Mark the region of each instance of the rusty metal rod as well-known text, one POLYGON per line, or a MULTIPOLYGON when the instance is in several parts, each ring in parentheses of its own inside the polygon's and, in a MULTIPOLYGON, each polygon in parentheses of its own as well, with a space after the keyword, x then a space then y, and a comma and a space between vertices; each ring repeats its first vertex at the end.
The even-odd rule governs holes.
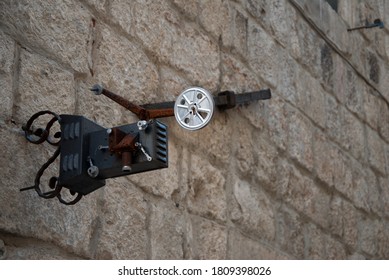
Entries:
POLYGON ((98 95, 102 94, 109 98, 115 102, 122 106, 136 115, 141 119, 147 119, 147 114, 146 110, 142 107, 137 105, 122 97, 104 88, 101 85, 97 84, 90 89, 97 95, 98 95))

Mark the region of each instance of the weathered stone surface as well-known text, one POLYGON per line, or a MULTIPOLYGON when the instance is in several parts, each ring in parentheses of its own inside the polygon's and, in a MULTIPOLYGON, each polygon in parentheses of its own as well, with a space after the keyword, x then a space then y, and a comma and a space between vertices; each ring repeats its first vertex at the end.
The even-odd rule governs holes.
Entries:
POLYGON ((255 156, 254 175, 256 179, 257 179, 261 186, 267 187, 271 191, 276 180, 277 175, 276 171, 276 167, 278 156, 278 152, 275 146, 266 139, 262 139, 261 134, 253 134, 253 142, 254 146, 252 151, 255 156))
POLYGON ((93 230, 91 238, 91 247, 92 257, 98 259, 147 259, 147 241, 147 218, 149 214, 148 206, 143 193, 136 188, 125 178, 110 179, 109 186, 104 186, 104 197, 99 201, 100 211, 99 215, 93 221, 93 230))
MULTIPOLYGON (((159 81, 159 76, 156 68, 141 49, 136 45, 123 37, 114 32, 114 30, 102 24, 99 28, 101 37, 97 43, 94 65, 94 79, 105 86, 110 90, 121 95, 125 98, 133 101, 139 104, 148 103, 155 100, 158 94, 157 89, 159 81)), ((115 104, 114 106, 120 106, 115 104)))
POLYGON ((365 128, 362 122, 357 119, 354 115, 347 111, 344 111, 343 116, 343 122, 344 138, 341 143, 344 148, 349 151, 354 157, 363 161, 366 160, 365 147, 366 143, 365 142, 365 128))
POLYGON ((151 259, 184 259, 184 247, 186 226, 185 213, 175 206, 173 202, 163 200, 156 203, 151 203, 150 223, 151 259))
POLYGON ((287 149, 288 137, 287 138, 289 125, 288 112, 288 107, 284 100, 275 96, 268 102, 266 106, 267 110, 265 120, 271 141, 279 148, 283 151, 287 149))
POLYGON ((273 207, 270 200, 264 192, 257 186, 253 186, 244 181, 237 180, 233 186, 233 201, 230 214, 232 221, 236 224, 245 232, 257 238, 262 238, 271 241, 275 239, 275 216, 273 207))
POLYGON ((293 95, 297 95, 296 100, 294 100, 297 107, 305 111, 308 117, 310 117, 318 126, 323 127, 325 126, 326 94, 321 86, 319 81, 310 76, 306 70, 300 68, 298 74, 300 81, 296 86, 296 93, 293 95))
POLYGON ((359 79, 358 79, 357 75, 354 70, 347 66, 345 77, 346 78, 345 83, 343 90, 345 93, 345 104, 348 109, 358 115, 362 120, 364 117, 364 113, 363 100, 365 95, 368 94, 366 85, 359 79))
POLYGON ((380 109, 382 105, 381 102, 383 102, 376 94, 375 92, 371 90, 366 93, 363 97, 364 98, 363 102, 366 120, 369 125, 375 130, 378 130, 378 124, 380 120, 380 109), (376 109, 379 108, 378 110, 376 109))
POLYGON ((388 223, 383 224, 381 223, 378 227, 377 241, 378 245, 377 244, 378 250, 378 252, 377 253, 379 258, 384 259, 388 259, 389 253, 389 227, 388 223))
POLYGON ((3 256, 9 260, 64 260, 62 259, 77 260, 82 259, 81 257, 70 253, 63 249, 47 242, 44 242, 41 240, 30 238, 18 237, 7 234, 1 236, 4 238, 5 244, 1 239, 0 243, 5 247, 2 248, 6 250, 6 255, 3 256))
POLYGON ((226 259, 227 249, 227 231, 225 227, 209 220, 196 216, 190 216, 191 223, 190 246, 189 251, 191 252, 190 259, 226 259))
POLYGON ((255 163, 256 160, 253 152, 254 146, 254 141, 252 135, 252 131, 246 126, 238 128, 238 134, 243 138, 248 140, 246 141, 239 141, 236 146, 235 159, 236 159, 237 169, 241 172, 244 177, 252 176, 255 171, 256 166, 255 163))
POLYGON ((344 183, 341 179, 345 179, 344 174, 345 174, 341 151, 319 131, 315 131, 314 140, 315 166, 316 173, 319 179, 331 186, 335 184, 339 187, 344 183))
POLYGON ((254 69, 258 76, 265 80, 268 83, 273 86, 277 86, 279 79, 279 74, 283 66, 278 62, 286 60, 286 54, 283 48, 276 44, 266 32, 261 28, 250 20, 248 26, 248 37, 247 41, 248 47, 248 55, 249 63, 253 69, 254 69))
POLYGON ((277 217, 276 238, 279 243, 282 250, 287 252, 293 256, 297 259, 304 259, 304 251, 305 247, 304 236, 304 224, 303 220, 295 211, 291 210, 286 207, 281 207, 277 212, 277 217))
POLYGON ((251 69, 249 69, 246 65, 236 58, 228 53, 223 52, 222 55, 222 90, 231 90, 237 93, 259 90, 263 87, 256 76, 251 69))
POLYGON ((198 17, 199 13, 199 4, 197 1, 177 0, 173 0, 172 2, 177 6, 180 12, 181 12, 191 20, 195 20, 198 17))
POLYGON ((367 128, 367 138, 368 156, 368 160, 373 169, 379 172, 380 174, 385 175, 387 174, 386 154, 385 147, 387 146, 377 133, 369 128, 367 128))
POLYGON ((308 69, 312 76, 316 78, 321 78, 320 47, 323 43, 322 39, 314 32, 304 20, 298 19, 296 25, 298 40, 298 46, 299 46, 296 58, 304 67, 308 69))
POLYGON ((220 0, 201 0, 198 4, 200 13, 199 14, 199 19, 202 26, 216 38, 218 38, 221 36, 229 36, 233 32, 229 28, 231 24, 230 15, 232 13, 229 2, 220 0), (219 11, 215 14, 214 11, 219 11))
POLYGON ((181 20, 175 11, 171 10, 164 1, 152 1, 140 0, 135 3, 134 12, 137 16, 135 19, 135 35, 138 36, 148 50, 158 57, 158 60, 167 62, 190 76, 195 83, 212 90, 216 89, 219 78, 219 64, 220 62, 218 45, 205 34, 193 28, 181 20))
POLYGON ((345 130, 343 126, 344 118, 343 116, 346 111, 341 106, 336 100, 335 98, 329 95, 326 95, 326 103, 325 107, 326 111, 326 119, 325 126, 327 135, 328 135, 338 143, 342 143, 345 137, 345 130))
POLYGON ((314 225, 311 224, 307 226, 307 227, 305 235, 306 241, 306 248, 305 259, 309 259, 313 260, 318 259, 326 259, 325 242, 326 242, 324 233, 323 233, 314 225))
POLYGON ((90 15, 84 6, 77 1, 70 0, 66 1, 39 2, 21 1, 17 2, 10 0, 0 2, 0 21, 13 33, 24 42, 36 48, 43 48, 42 53, 48 53, 50 57, 55 57, 67 64, 77 71, 84 72, 88 72, 88 49, 91 19, 90 15))
POLYGON ((188 208, 191 213, 195 214, 220 221, 225 221, 227 208, 225 189, 225 184, 226 180, 221 171, 214 167, 209 162, 195 154, 192 154, 190 158, 190 172, 188 184, 189 188, 187 196, 187 200, 188 208))
MULTIPOLYGON (((0 1, 0 142, 5 144, 0 161, 0 241, 0 258, 23 259, 284 259, 388 259, 389 175, 389 115, 388 104, 389 72, 387 38, 380 35, 388 31, 387 27, 350 32, 346 29, 379 18, 388 21, 383 1, 368 2, 339 1, 336 13, 326 1, 291 0, 259 1, 105 0, 0 1), (271 88, 273 98, 223 111, 216 110, 212 121, 206 128, 192 133, 182 129, 173 118, 162 119, 169 127, 169 168, 106 181, 106 186, 86 196, 76 206, 66 207, 57 201, 40 199, 34 191, 18 192, 18 188, 31 186, 36 172, 55 150, 49 144, 33 145, 25 140, 20 126, 36 111, 47 109, 60 113, 83 115, 107 128, 138 121, 137 117, 103 96, 95 96, 88 90, 94 83, 101 83, 109 89, 138 104, 172 101, 188 86, 201 86, 214 93, 230 89, 238 93, 271 88)), ((44 174, 40 185, 46 190, 49 177, 59 174, 57 160, 44 174)))
POLYGON ((13 97, 12 85, 13 77, 14 59, 16 47, 15 43, 10 37, 5 34, 0 29, 0 87, 2 90, 2 96, 0 100, 0 119, 5 119, 10 117, 12 113, 13 97))
POLYGON ((128 34, 131 34, 133 15, 133 1, 113 0, 111 1, 110 2, 110 13, 112 14, 112 18, 111 18, 114 22, 119 24, 128 34))
POLYGON ((291 259, 290 256, 280 251, 269 245, 263 244, 255 240, 249 238, 243 235, 234 229, 229 232, 229 244, 228 259, 237 260, 271 260, 275 259, 279 260, 286 259, 291 259))
POLYGON ((20 56, 20 73, 15 108, 15 120, 20 123, 25 123, 30 116, 41 110, 50 110, 59 114, 63 113, 72 114, 75 110, 75 85, 73 75, 70 71, 65 70, 56 63, 41 56, 24 49, 20 56))
POLYGON ((352 198, 354 204, 357 208, 361 208, 368 212, 381 213, 381 205, 379 200, 378 183, 376 178, 373 172, 368 169, 364 169, 362 166, 355 164, 352 171, 352 183, 353 181, 351 192, 348 196, 352 198))
POLYGON ((235 157, 238 170, 242 173, 243 177, 250 177, 254 176, 262 186, 267 187, 272 185, 275 181, 276 174, 275 169, 277 157, 277 150, 274 144, 270 143, 268 139, 262 135, 251 132, 251 127, 247 126, 241 126, 237 128, 237 132, 241 139, 247 139, 244 141, 240 141, 236 144, 235 157))
POLYGON ((347 255, 345 248, 343 244, 334 239, 330 236, 322 232, 319 228, 314 225, 307 226, 306 237, 307 248, 306 255, 306 259, 345 259, 347 255))
POLYGON ((168 67, 162 66, 160 70, 160 88, 158 92, 158 102, 169 101, 175 101, 179 94, 189 87, 193 86, 189 81, 182 76, 180 72, 168 67))
POLYGON ((366 217, 361 217, 363 218, 358 221, 359 227, 359 241, 361 248, 361 250, 371 255, 375 255, 377 253, 378 247, 378 236, 380 232, 379 229, 379 221, 377 220, 373 220, 366 217))
POLYGON ((305 118, 302 114, 295 110, 293 109, 288 111, 289 126, 288 131, 288 151, 290 155, 302 165, 309 170, 312 170, 313 166, 313 128, 309 120, 305 118))
POLYGON ((330 219, 330 228, 332 233, 342 238, 346 245, 352 248, 356 248, 358 237, 358 220, 361 218, 354 206, 349 202, 339 197, 333 197, 331 203, 331 207, 329 221, 330 219))
POLYGON ((382 210, 383 214, 385 217, 389 217, 389 178, 382 178, 382 176, 379 180, 381 193, 380 194, 380 198, 382 205, 382 210))
POLYGON ((262 186, 266 187, 271 185, 275 180, 276 175, 275 172, 276 159, 277 155, 277 150, 273 143, 270 143, 266 136, 259 134, 253 133, 250 126, 239 126, 236 131, 241 139, 247 139, 244 141, 239 141, 234 145, 235 151, 235 157, 238 170, 242 173, 243 177, 249 177, 254 176, 262 186))
POLYGON ((235 145, 235 141, 231 141, 231 136, 234 132, 234 125, 232 124, 234 121, 236 112, 228 112, 226 113, 215 110, 213 117, 209 124, 205 127, 198 131, 189 131, 179 126, 175 121, 169 121, 170 127, 169 133, 179 140, 180 143, 189 148, 191 153, 199 154, 206 153, 211 160, 223 163, 224 164, 228 164, 231 155, 232 145, 235 145))
POLYGON ((85 0, 86 2, 87 3, 96 9, 97 11, 105 13, 106 11, 107 0, 85 0))
POLYGON ((332 260, 342 260, 346 259, 347 255, 347 252, 345 246, 340 242, 333 238, 329 236, 326 236, 325 243, 326 254, 325 259, 332 260))
POLYGON ((389 118, 389 106, 387 103, 383 102, 380 103, 379 111, 379 115, 380 117, 378 121, 378 130, 380 134, 387 143, 389 143, 389 122, 387 121, 389 118))
POLYGON ((329 223, 328 216, 330 209, 330 195, 324 190, 316 185, 312 179, 304 175, 294 167, 289 166, 283 171, 286 177, 279 183, 278 190, 279 194, 285 202, 294 207, 298 212, 303 213, 308 216, 323 227, 327 227, 329 223))

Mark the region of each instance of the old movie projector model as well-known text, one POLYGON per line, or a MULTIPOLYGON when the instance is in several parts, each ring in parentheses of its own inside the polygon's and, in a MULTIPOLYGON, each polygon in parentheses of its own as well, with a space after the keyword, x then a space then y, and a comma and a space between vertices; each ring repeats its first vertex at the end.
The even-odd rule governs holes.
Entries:
POLYGON ((104 95, 133 113, 139 118, 139 122, 109 128, 105 128, 82 116, 65 114, 59 115, 50 111, 41 111, 33 115, 23 127, 26 139, 31 143, 38 144, 45 142, 58 147, 55 152, 36 174, 34 185, 20 190, 22 191, 34 189, 39 196, 47 199, 57 197, 62 204, 71 205, 77 203, 82 197, 104 186, 106 179, 154 170, 168 167, 168 127, 157 119, 174 116, 180 126, 188 130, 193 131, 203 128, 211 121, 216 106, 221 110, 233 108, 239 104, 245 104, 255 100, 263 100, 272 98, 270 89, 237 94, 232 91, 223 91, 214 96, 204 89, 199 87, 192 87, 187 89, 180 94, 175 102, 168 102, 143 105, 139 106, 108 90, 99 85, 95 85, 90 90, 97 95, 104 95), (49 191, 43 191, 40 181, 44 172, 56 159, 60 155, 59 177, 52 177, 49 181, 49 191), (51 118, 44 128, 37 128, 34 124, 38 118, 45 115, 51 118), (57 121, 61 130, 53 134, 49 131, 57 121), (66 197, 61 194, 64 189, 68 190, 66 197))

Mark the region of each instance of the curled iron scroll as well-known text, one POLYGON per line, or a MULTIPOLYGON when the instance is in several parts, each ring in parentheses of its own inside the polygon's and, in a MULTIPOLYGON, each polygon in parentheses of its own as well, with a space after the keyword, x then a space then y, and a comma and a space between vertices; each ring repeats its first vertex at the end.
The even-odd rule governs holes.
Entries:
POLYGON ((52 156, 42 166, 38 171, 35 177, 34 184, 33 186, 28 187, 20 189, 20 191, 24 191, 34 189, 40 197, 47 199, 57 197, 60 202, 67 205, 71 205, 76 203, 82 198, 82 194, 78 193, 71 195, 77 195, 73 200, 67 201, 62 198, 61 192, 64 186, 58 185, 58 178, 54 176, 49 179, 49 188, 52 190, 45 192, 41 190, 40 184, 41 178, 45 171, 57 158, 60 154, 60 145, 61 132, 56 132, 53 137, 50 137, 50 130, 53 126, 55 122, 60 123, 61 119, 59 115, 48 110, 38 112, 32 116, 22 128, 25 133, 25 138, 30 142, 34 144, 41 144, 46 141, 51 145, 57 146, 57 148, 52 156), (46 124, 45 128, 35 128, 33 125, 36 120, 40 117, 45 115, 51 115, 53 116, 50 121, 46 124), (55 139, 59 139, 56 142, 55 139))

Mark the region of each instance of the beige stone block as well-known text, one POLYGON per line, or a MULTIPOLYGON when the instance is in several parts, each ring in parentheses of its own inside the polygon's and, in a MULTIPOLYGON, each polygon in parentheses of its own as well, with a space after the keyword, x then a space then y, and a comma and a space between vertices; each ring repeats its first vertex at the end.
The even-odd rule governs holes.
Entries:
POLYGON ((189 257, 192 259, 217 259, 221 260, 226 259, 227 253, 227 231, 225 227, 210 220, 205 219, 197 216, 190 216, 191 224, 190 242, 189 249, 192 255, 189 257))
POLYGON ((382 138, 385 139, 386 142, 389 143, 389 122, 386 120, 389 120, 389 106, 386 102, 382 102, 380 103, 379 112, 379 116, 380 116, 378 120, 378 130, 382 138))
MULTIPOLYGON (((101 38, 96 42, 96 46, 94 68, 94 78, 98 83, 102 83, 106 88, 139 105, 155 101, 158 95, 159 76, 156 66, 151 62, 143 51, 136 45, 124 37, 120 36, 112 29, 104 25, 99 25, 100 34, 101 38)), ((105 99, 111 106, 121 108, 111 100, 105 99)))
POLYGON ((194 1, 180 0, 172 0, 173 3, 179 10, 181 12, 187 17, 191 20, 195 20, 198 17, 199 13, 199 3, 194 1))
POLYGON ((325 109, 326 113, 325 118, 326 119, 325 123, 326 133, 329 137, 333 139, 339 144, 345 145, 343 142, 345 137, 345 130, 343 126, 344 118, 344 114, 346 112, 343 107, 339 104, 335 98, 330 95, 326 95, 326 102, 325 109))
POLYGON ((233 222, 244 232, 257 238, 262 238, 271 241, 273 241, 275 237, 275 215, 272 202, 262 190, 257 186, 250 185, 248 182, 237 180, 236 181, 233 186, 233 202, 231 206, 230 215, 233 222))
POLYGON ((380 221, 366 217, 362 217, 358 222, 359 226, 359 239, 360 249, 364 252, 373 256, 377 254, 378 248, 378 237, 380 233, 379 228, 380 221))
POLYGON ((311 260, 326 259, 326 247, 325 249, 326 243, 326 237, 323 232, 318 229, 315 225, 311 224, 309 224, 306 229, 305 238, 306 240, 305 259, 311 260))
POLYGON ((310 178, 304 175, 297 169, 292 166, 288 166, 284 172, 286 177, 285 179, 278 183, 279 194, 288 205, 290 205, 300 213, 303 213, 325 228, 329 226, 329 220, 328 215, 330 211, 330 195, 320 187, 310 178))
POLYGON ((190 160, 190 171, 188 184, 189 188, 187 196, 187 203, 190 213, 196 214, 208 218, 224 222, 226 219, 227 204, 226 199, 225 186, 226 180, 221 170, 220 170, 215 167, 204 158, 192 153, 190 160))
POLYGON ((358 164, 354 164, 352 171, 353 181, 351 192, 351 196, 355 206, 358 208, 361 208, 368 212, 373 212, 379 214, 381 214, 382 209, 379 197, 378 184, 377 179, 374 173, 369 169, 363 167, 358 164))
POLYGON ((259 134, 253 133, 253 152, 255 156, 255 165, 253 166, 254 172, 255 177, 261 185, 272 191, 275 182, 277 177, 276 166, 279 154, 275 146, 265 138, 262 138, 260 132, 259 134))
POLYGON ((202 26, 216 38, 218 38, 226 33, 227 37, 231 32, 229 28, 231 22, 232 14, 232 10, 229 6, 231 5, 228 2, 219 0, 200 0, 199 3, 199 10, 200 12, 198 16, 202 26))
POLYGON ((364 98, 363 102, 365 114, 366 121, 374 130, 378 130, 378 125, 380 121, 381 116, 380 114, 380 110, 383 106, 384 101, 379 97, 375 91, 371 90, 370 90, 362 97, 364 98))
POLYGON ((340 242, 333 238, 329 236, 326 236, 325 240, 326 260, 344 260, 347 258, 347 254, 346 247, 340 242))
POLYGON ((365 125, 351 113, 343 109, 343 124, 342 122, 344 139, 340 144, 347 150, 357 159, 362 161, 366 161, 365 144, 366 146, 365 139, 365 125))
MULTIPOLYGON (((5 249, 6 255, 4 255, 5 259, 12 260, 62 260, 66 259, 71 260, 79 260, 84 258, 77 255, 70 253, 64 249, 47 242, 37 239, 20 237, 7 234, 2 234, 1 237, 4 241, 0 239, 0 246, 3 245, 4 247, 0 248, 0 254, 2 249, 5 249)), ((0 257, 1 260, 1 254, 0 257)))
POLYGON ((389 217, 389 179, 387 178, 382 178, 382 176, 379 180, 381 193, 380 195, 380 199, 382 203, 383 211, 383 216, 388 217, 389 217))
POLYGON ((368 160, 373 169, 377 171, 381 174, 383 175, 387 175, 386 153, 385 149, 387 145, 379 136, 376 131, 373 130, 369 128, 367 128, 367 140, 368 156, 368 160))
MULTIPOLYGON (((340 165, 341 161, 341 157, 339 149, 328 140, 324 134, 317 130, 314 135, 314 142, 315 164, 315 168, 318 178, 329 186, 333 186, 337 177, 336 173, 342 171, 338 169, 340 165)), ((336 184, 341 183, 337 181, 336 184)))
POLYGON ((220 71, 219 68, 220 61, 219 48, 217 42, 212 40, 204 33, 194 28, 182 20, 175 11, 169 8, 166 1, 152 1, 140 0, 135 3, 134 12, 137 16, 134 25, 135 35, 142 41, 144 45, 152 54, 157 56, 159 61, 167 62, 172 66, 184 72, 194 83, 207 88, 212 91, 216 89, 218 84, 220 71))
POLYGON ((312 170, 313 166, 313 127, 310 121, 297 111, 291 108, 288 112, 289 125, 288 132, 288 151, 292 158, 296 160, 302 165, 309 170, 312 170))
POLYGON ((22 0, 17 2, 10 0, 0 2, 0 20, 6 27, 6 28, 23 42, 36 48, 43 48, 42 52, 47 53, 49 57, 53 57, 70 66, 75 70, 79 72, 88 72, 88 50, 91 22, 91 16, 86 8, 78 2, 72 0, 66 1, 54 1, 48 2, 44 1, 34 2, 22 0))
POLYGON ((96 259, 146 259, 148 256, 147 218, 149 214, 148 204, 145 200, 144 194, 135 187, 124 177, 120 178, 110 179, 109 183, 104 188, 103 198, 99 202, 99 215, 95 218, 93 233, 91 237, 91 247, 92 257, 96 259))
POLYGON ((15 57, 16 45, 12 38, 7 35, 2 31, 0 29, 0 86, 1 90, 0 107, 0 119, 2 120, 10 118, 12 114, 13 98, 13 90, 12 86, 13 80, 14 58, 15 57))
POLYGON ((288 138, 287 138, 289 125, 288 112, 288 108, 284 100, 275 96, 272 99, 268 101, 266 105, 267 111, 265 115, 265 121, 267 125, 267 129, 269 133, 269 137, 272 142, 279 148, 284 151, 287 147, 288 138))
POLYGON ((187 221, 183 211, 176 207, 176 206, 172 201, 163 200, 151 203, 150 218, 150 232, 151 254, 151 259, 184 259, 184 251, 185 235, 187 226, 186 225, 187 221))
POLYGON ((133 15, 134 15, 133 10, 133 2, 131 1, 119 0, 114 0, 109 3, 110 12, 112 16, 111 18, 114 22, 119 24, 128 34, 131 34, 133 15))
POLYGON ((360 216, 358 212, 354 206, 349 202, 335 195, 331 201, 331 207, 329 221, 330 219, 330 229, 332 233, 340 237, 346 245, 354 249, 355 249, 358 243, 358 223, 360 216))
POLYGON ((284 251, 295 257, 297 259, 304 259, 304 251, 305 247, 304 236, 304 222, 302 217, 294 211, 284 206, 277 209, 276 243, 280 244, 280 248, 284 251))
POLYGON ((320 46, 323 45, 323 41, 304 19, 298 17, 297 21, 296 26, 298 40, 299 52, 295 59, 304 67, 309 70, 309 71, 313 77, 318 78, 321 76, 320 46))
POLYGON ((106 8, 107 0, 86 0, 86 3, 90 5, 95 9, 100 12, 105 13, 106 13, 106 8))
POLYGON ((229 242, 228 259, 237 260, 280 260, 293 259, 290 256, 274 248, 274 247, 249 238, 243 235, 239 232, 235 230, 231 230, 229 233, 229 242))
POLYGON ((248 37, 247 41, 248 47, 248 60, 250 65, 259 77, 264 80, 273 87, 276 87, 280 79, 279 77, 282 70, 282 65, 279 61, 285 61, 287 56, 285 51, 283 48, 276 44, 272 37, 267 34, 262 28, 252 21, 249 21, 248 26, 248 37))
POLYGON ((232 147, 237 145, 237 142, 231 140, 231 138, 234 133, 234 128, 233 124, 237 111, 224 112, 215 110, 212 119, 208 125, 200 130, 194 131, 189 131, 179 126, 173 117, 166 122, 169 124, 169 135, 173 136, 177 141, 177 142, 188 148, 191 153, 201 156, 205 153, 210 160, 227 164, 229 163, 232 150, 232 147))
POLYGON ((169 67, 163 66, 160 69, 160 79, 161 87, 158 93, 158 98, 157 102, 171 101, 175 102, 177 98, 180 94, 182 92, 186 89, 193 86, 186 78, 182 77, 181 73, 169 67))
POLYGON ((257 76, 246 65, 236 58, 228 53, 222 52, 222 69, 223 73, 222 78, 222 90, 231 90, 239 93, 259 90, 264 87, 258 80, 257 76))
POLYGON ((17 97, 15 97, 15 120, 20 123, 24 123, 35 113, 42 110, 50 110, 59 114, 72 114, 75 110, 75 85, 73 73, 69 72, 53 61, 39 55, 23 49, 20 56, 20 74, 17 92, 17 97))

